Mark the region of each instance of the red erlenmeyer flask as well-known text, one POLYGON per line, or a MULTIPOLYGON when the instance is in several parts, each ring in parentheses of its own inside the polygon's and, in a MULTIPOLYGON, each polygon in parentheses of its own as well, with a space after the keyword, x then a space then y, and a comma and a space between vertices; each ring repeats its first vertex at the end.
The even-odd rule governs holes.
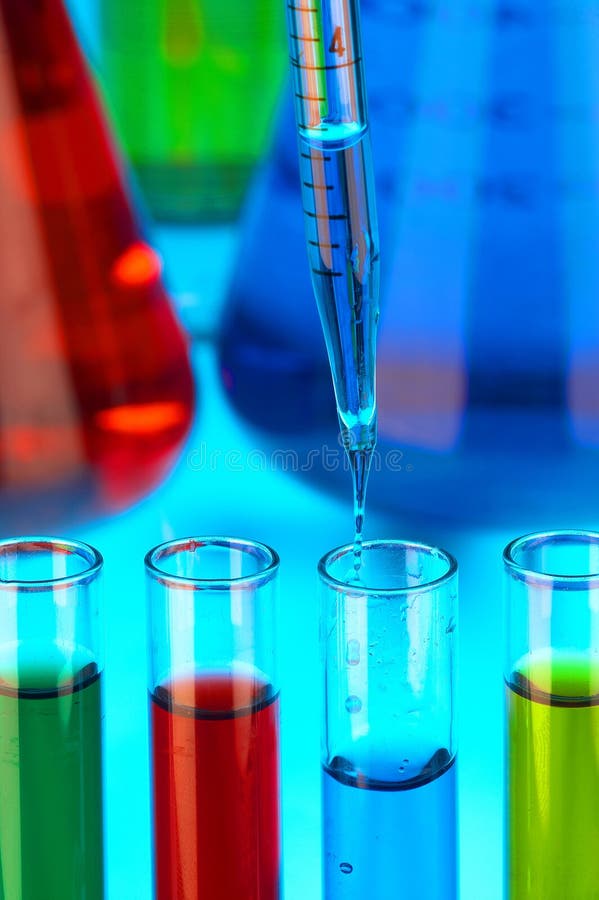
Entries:
POLYGON ((39 497, 51 498, 54 518, 75 504, 101 510, 121 508, 152 487, 164 473, 187 432, 193 409, 193 383, 184 338, 162 286, 159 258, 142 239, 123 184, 123 178, 97 98, 62 0, 0 0, 0 494, 4 509, 31 509, 39 509, 39 497))

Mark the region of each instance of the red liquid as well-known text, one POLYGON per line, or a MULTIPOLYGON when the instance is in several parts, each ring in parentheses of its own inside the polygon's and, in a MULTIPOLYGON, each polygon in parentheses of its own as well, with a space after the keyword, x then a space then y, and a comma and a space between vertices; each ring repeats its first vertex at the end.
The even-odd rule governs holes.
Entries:
POLYGON ((0 0, 0 500, 9 495, 15 500, 53 488, 69 510, 74 503, 66 488, 83 494, 74 502, 97 509, 121 508, 156 484, 166 471, 188 430, 192 418, 193 388, 186 344, 162 285, 160 259, 142 239, 124 187, 122 173, 79 48, 61 0, 0 0))
POLYGON ((154 824, 157 900, 275 900, 279 899, 280 859, 278 728, 279 705, 278 695, 273 695, 270 687, 245 676, 216 675, 178 680, 157 688, 151 704, 154 776, 154 824))

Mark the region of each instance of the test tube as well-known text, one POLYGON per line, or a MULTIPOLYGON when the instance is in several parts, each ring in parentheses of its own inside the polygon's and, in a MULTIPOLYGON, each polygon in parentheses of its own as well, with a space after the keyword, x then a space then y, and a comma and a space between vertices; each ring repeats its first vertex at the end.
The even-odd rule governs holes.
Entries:
POLYGON ((511 900, 538 897, 544 900, 581 900, 599 896, 599 593, 599 534, 585 531, 561 531, 527 535, 510 543, 504 551, 507 625, 507 648, 505 672, 507 721, 506 738, 507 807, 505 896, 511 900))
POLYGON ((189 898, 275 900, 280 897, 279 694, 275 655, 275 595, 279 562, 276 552, 257 542, 221 537, 199 537, 167 542, 146 555, 150 621, 150 694, 155 856, 155 896, 160 900, 185 900, 189 898))
POLYGON ((96 550, 79 542, 41 537, 28 537, 0 541, 0 896, 9 900, 101 900, 104 896, 103 862, 101 648, 99 589, 102 559, 96 550))
POLYGON ((454 682, 455 676, 457 593, 457 562, 445 551, 421 544, 394 540, 364 542, 359 580, 355 576, 352 544, 332 551, 319 562, 322 595, 321 642, 324 657, 325 695, 322 755, 323 814, 323 884, 325 900, 393 900, 418 897, 427 900, 455 900, 457 867, 454 682))

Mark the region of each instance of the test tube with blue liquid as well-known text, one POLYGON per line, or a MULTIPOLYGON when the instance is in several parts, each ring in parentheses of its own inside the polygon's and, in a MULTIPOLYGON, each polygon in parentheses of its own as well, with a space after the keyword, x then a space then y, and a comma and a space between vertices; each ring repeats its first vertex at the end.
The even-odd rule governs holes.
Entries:
POLYGON ((457 564, 449 554, 437 548, 397 540, 363 542, 360 581, 347 576, 354 550, 351 544, 325 554, 319 565, 322 596, 321 627, 325 696, 322 741, 323 841, 323 895, 326 900, 393 900, 404 898, 424 900, 455 900, 457 893, 457 859, 455 685, 457 592, 457 564))

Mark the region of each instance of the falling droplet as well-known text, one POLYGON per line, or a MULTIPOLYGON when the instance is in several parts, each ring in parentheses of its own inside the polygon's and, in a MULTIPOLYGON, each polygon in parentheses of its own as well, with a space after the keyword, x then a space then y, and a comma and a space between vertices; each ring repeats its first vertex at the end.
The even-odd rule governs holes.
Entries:
POLYGON ((345 705, 347 712, 351 714, 360 712, 362 708, 362 702, 359 697, 355 695, 351 695, 346 698, 345 705))
POLYGON ((347 874, 351 874, 353 871, 353 867, 350 863, 346 862, 342 862, 339 867, 342 873, 347 874))
POLYGON ((358 665, 360 661, 360 644, 358 640, 352 639, 347 643, 346 660, 348 665, 353 666, 358 665))

